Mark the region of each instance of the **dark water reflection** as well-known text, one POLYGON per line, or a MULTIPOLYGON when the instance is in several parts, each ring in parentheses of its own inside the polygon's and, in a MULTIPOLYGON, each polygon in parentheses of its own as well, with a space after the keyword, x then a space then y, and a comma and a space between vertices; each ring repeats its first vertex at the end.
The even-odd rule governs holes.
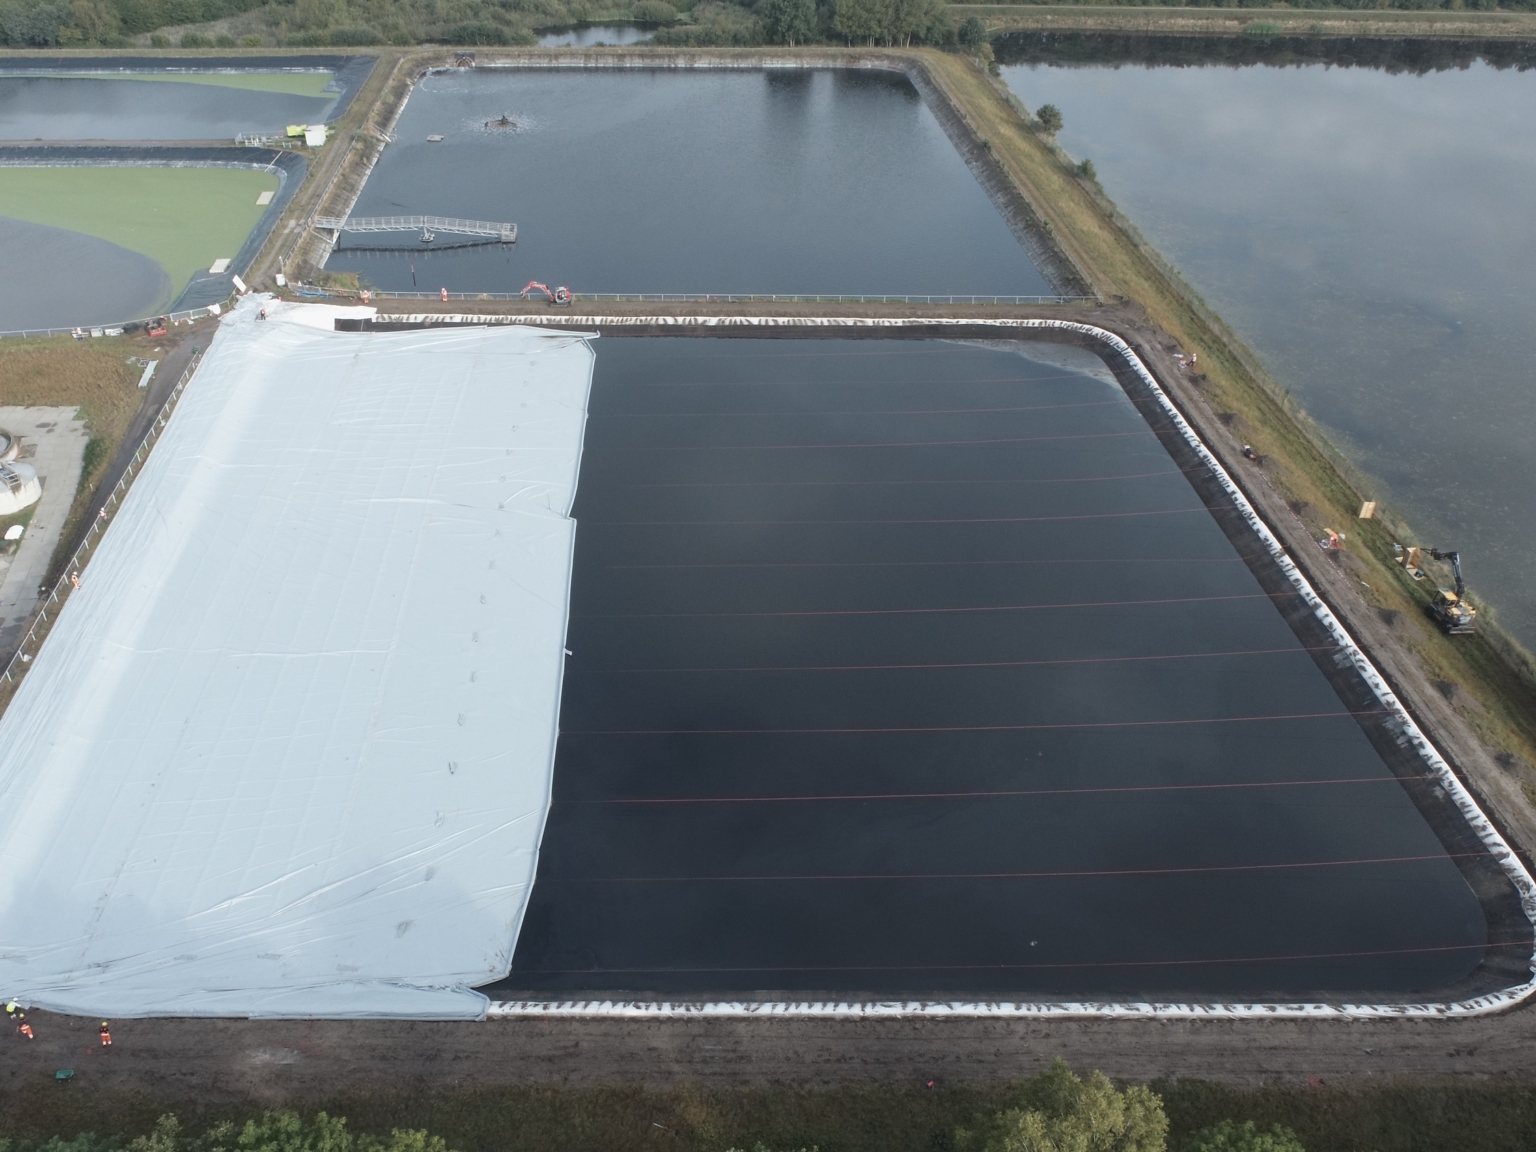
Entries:
POLYGON ((1018 32, 1000 35, 993 40, 997 60, 1004 65, 1139 65, 1187 67, 1324 64, 1331 67, 1366 68, 1417 74, 1466 68, 1479 61, 1497 68, 1536 68, 1536 43, 1527 40, 1397 39, 1320 36, 1200 36, 1105 33, 1018 32))
POLYGON ((498 991, 1004 993, 1295 995, 1331 988, 1401 993, 1447 986, 1475 966, 1488 935, 1482 912, 1453 863, 1145 423, 1113 382, 1009 353, 940 343, 617 340, 600 341, 576 512, 579 525, 552 810, 512 976, 498 991), (1118 727, 1128 721, 1220 718, 1236 722, 1118 727), (1270 868, 1370 858, 1377 864, 1270 868))
POLYGON ((0 76, 0 140, 86 140, 125 141, 234 139, 235 135, 280 132, 290 123, 321 123, 337 97, 311 97, 194 83, 116 79, 0 76))
POLYGON ((0 331, 114 323, 146 315, 169 301, 172 286, 164 270, 147 256, 79 232, 0 217, 0 250, 5 256, 0 276, 0 331))
POLYGON ((1044 294, 1050 291, 909 82, 887 73, 635 72, 531 72, 445 74, 428 78, 412 97, 354 212, 359 215, 425 214, 514 221, 521 228, 516 248, 380 257, 338 253, 327 267, 358 270, 382 288, 411 289, 414 258, 417 288, 517 292, 531 278, 593 292, 1044 294), (505 113, 521 126, 515 130, 485 129, 485 121, 505 113))
POLYGON ((1536 645, 1536 497, 1536 390, 1531 381, 1529 334, 1536 325, 1536 217, 1530 210, 1530 189, 1536 185, 1536 74, 1466 62, 1461 70, 1415 75, 1357 69, 1099 66, 1005 68, 1006 81, 1028 106, 1055 102, 1066 117, 1061 142, 1073 155, 1091 157, 1107 192, 1212 305, 1254 345, 1275 373, 1362 467, 1376 476, 1429 544, 1460 547, 1473 585, 1498 606, 1501 619, 1529 645, 1536 645))
POLYGON ((590 25, 541 33, 538 38, 539 47, 587 47, 600 45, 621 46, 650 41, 654 36, 654 30, 630 25, 590 25))

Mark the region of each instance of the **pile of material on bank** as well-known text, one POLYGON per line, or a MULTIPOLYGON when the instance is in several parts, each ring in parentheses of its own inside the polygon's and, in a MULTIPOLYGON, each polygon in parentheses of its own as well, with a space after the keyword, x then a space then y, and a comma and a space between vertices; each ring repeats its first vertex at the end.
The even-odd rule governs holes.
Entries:
POLYGON ((227 319, 0 723, 0 993, 46 1009, 93 1015, 479 1016, 486 1000, 470 988, 507 974, 549 801, 574 534, 570 517, 593 359, 584 335, 511 327, 368 334, 332 332, 336 316, 371 312, 250 298, 227 319))

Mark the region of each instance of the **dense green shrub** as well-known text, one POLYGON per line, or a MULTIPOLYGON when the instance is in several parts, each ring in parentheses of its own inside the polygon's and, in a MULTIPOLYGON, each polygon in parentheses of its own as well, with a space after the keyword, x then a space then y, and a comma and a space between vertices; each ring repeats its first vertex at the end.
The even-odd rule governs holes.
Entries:
POLYGON ((57 46, 60 42, 60 34, 70 13, 62 4, 40 3, 31 5, 13 4, 0 11, 0 34, 7 46, 26 48, 43 48, 57 46))
POLYGON ((761 0, 757 9, 764 37, 768 42, 791 46, 811 42, 819 37, 820 23, 815 0, 761 0))
MULTIPOLYGON (((869 46, 956 45, 985 61, 991 47, 984 23, 973 16, 958 24, 940 0, 702 0, 696 7, 688 0, 143 0, 0 0, 0 43, 17 49, 124 44, 124 39, 170 27, 195 27, 260 8, 275 40, 292 45, 414 44, 425 41, 491 45, 530 43, 529 29, 619 17, 659 25, 658 44, 743 46, 764 43, 795 45, 827 41, 869 46)), ((1536 10, 1536 0, 1374 0, 1288 0, 1290 8, 1505 9, 1536 10)), ((1072 2, 1189 5, 1256 9, 1275 6, 1278 0, 1072 0, 1072 2)), ((1017 3, 1065 3, 1069 0, 1008 0, 1017 3)), ((168 48, 170 41, 162 35, 151 45, 168 48)))
POLYGON ((677 18, 678 10, 664 0, 638 0, 632 11, 633 19, 638 22, 660 24, 673 23, 677 18))
POLYGON ((1241 1123, 1228 1119, 1195 1133, 1181 1148, 1181 1152, 1306 1152, 1295 1133, 1280 1125, 1274 1125, 1268 1130, 1259 1129, 1252 1121, 1241 1123))
POLYGON ((1064 1061, 1057 1057, 1046 1070, 1020 1086, 1014 1106, 979 1119, 974 1126, 956 1131, 954 1143, 959 1152, 1165 1152, 1169 1123, 1159 1096, 1142 1085, 1119 1090, 1100 1072, 1094 1072, 1085 1079, 1077 1076, 1064 1061))
POLYGON ((893 46, 940 43, 953 38, 954 33, 941 0, 832 0, 832 29, 850 44, 893 46))
POLYGON ((706 0, 693 8, 693 24, 661 28, 655 35, 654 42, 663 45, 692 46, 750 46, 763 43, 764 39, 762 25, 752 12, 736 4, 706 0))
POLYGON ((395 1129, 387 1138, 349 1132, 345 1118, 332 1118, 322 1111, 307 1121, 295 1112, 266 1112, 261 1119, 238 1126, 226 1120, 199 1136, 184 1134, 175 1115, 162 1115, 153 1132, 125 1143, 117 1138, 84 1133, 69 1141, 57 1136, 41 1142, 0 1138, 0 1152, 451 1152, 443 1140, 424 1131, 395 1129))

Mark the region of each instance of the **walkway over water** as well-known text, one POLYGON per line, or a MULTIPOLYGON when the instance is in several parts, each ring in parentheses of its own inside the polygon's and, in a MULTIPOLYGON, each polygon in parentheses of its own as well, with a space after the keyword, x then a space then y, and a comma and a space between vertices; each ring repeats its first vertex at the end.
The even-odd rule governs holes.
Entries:
POLYGON ((344 218, 330 217, 316 217, 313 226, 335 232, 372 233, 422 231, 424 240, 429 234, 439 232, 490 238, 505 243, 515 243, 517 238, 517 224, 431 216, 349 217, 344 218))

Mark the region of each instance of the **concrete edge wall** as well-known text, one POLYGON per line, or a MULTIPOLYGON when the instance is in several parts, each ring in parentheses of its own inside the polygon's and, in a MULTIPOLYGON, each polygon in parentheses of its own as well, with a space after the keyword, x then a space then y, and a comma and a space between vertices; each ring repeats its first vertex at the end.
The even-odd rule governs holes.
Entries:
MULTIPOLYGON (((899 335, 1047 335, 1093 348, 1113 370, 1123 366, 1157 404, 1159 410, 1234 505, 1271 560, 1377 702, 1398 742, 1434 781, 1516 895, 1527 927, 1536 928, 1536 881, 1379 670, 1286 551, 1284 545, 1129 344, 1117 334, 1091 323, 1053 319, 742 317, 698 316, 488 316, 472 314, 423 313, 385 316, 348 327, 376 324, 379 328, 506 323, 589 330, 620 329, 634 335, 825 335, 838 330, 899 335)), ((564 1016, 641 1018, 794 1016, 817 1017, 960 1017, 1224 1019, 1286 1018, 1339 1019, 1445 1019, 1488 1015, 1516 1007, 1536 994, 1536 953, 1526 951, 1524 982, 1487 993, 1456 1000, 1391 1003, 1299 1002, 1248 1003, 1005 1001, 719 1001, 525 1000, 492 1002, 487 1012, 491 1017, 564 1016)))

